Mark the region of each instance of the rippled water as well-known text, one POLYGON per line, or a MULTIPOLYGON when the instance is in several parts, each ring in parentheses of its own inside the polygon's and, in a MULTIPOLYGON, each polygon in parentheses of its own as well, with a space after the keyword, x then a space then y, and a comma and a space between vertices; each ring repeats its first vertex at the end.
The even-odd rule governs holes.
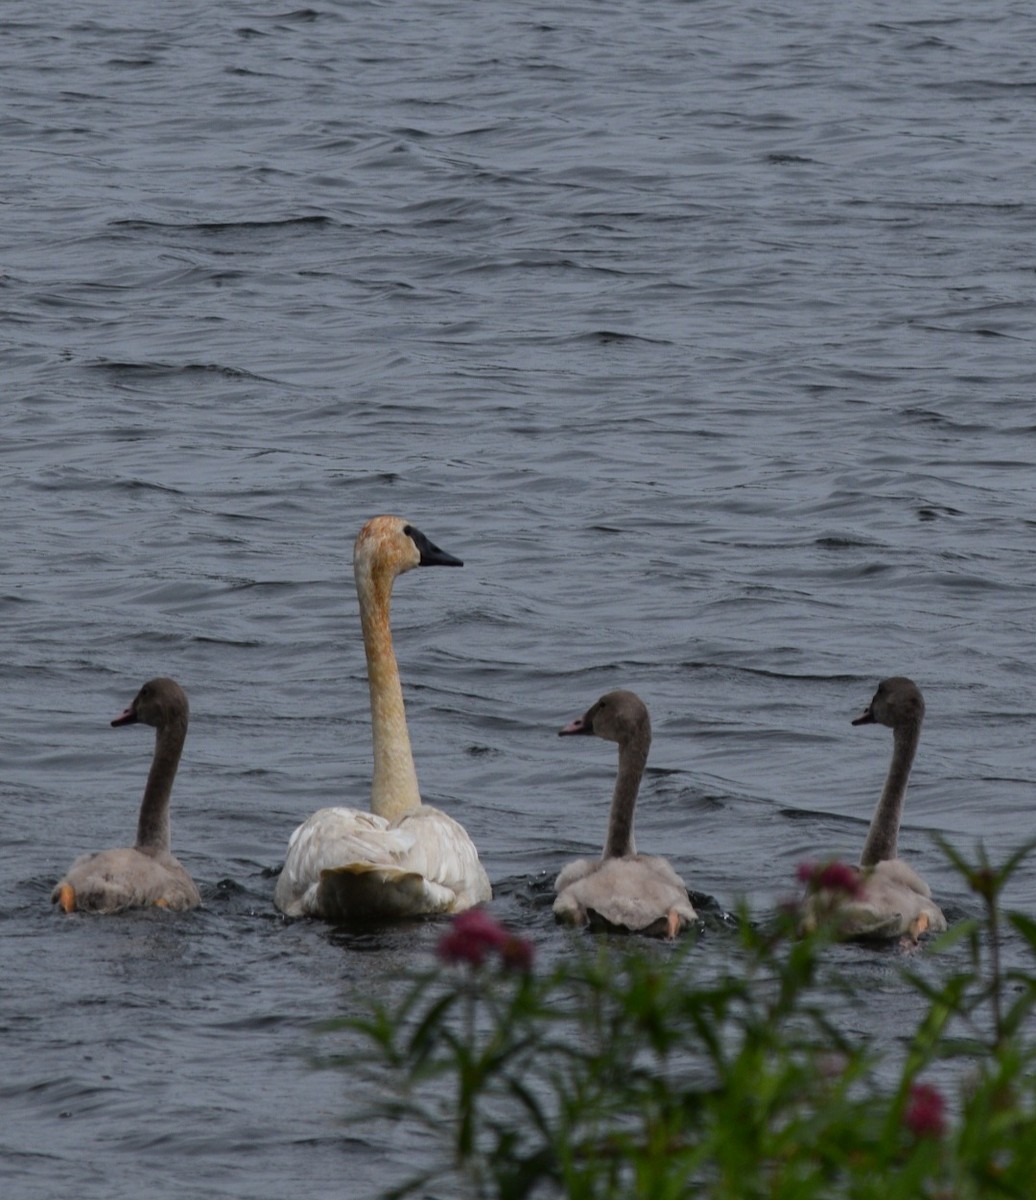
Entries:
MULTIPOLYGON (((929 712, 900 844, 956 918, 972 905, 926 831, 1001 853, 1032 833, 1034 434, 1034 16, 1023 3, 722 5, 713 3, 325 4, 291 11, 246 4, 69 4, 53 10, 10 0, 3 49, 4 234, 0 262, 4 339, 2 604, 8 706, 0 755, 0 916, 5 966, 0 1012, 7 1068, 0 1089, 0 1173, 5 1197, 193 1195, 237 1197, 370 1195, 427 1150, 409 1130, 353 1130, 341 1076, 310 1070, 314 1023, 348 1009, 435 941, 434 924, 364 938, 279 919, 271 905, 274 876, 293 825, 320 804, 365 801, 370 767, 366 686, 349 558, 354 532, 374 512, 400 512, 467 564, 463 572, 420 572, 399 582, 393 615, 422 790, 469 826, 497 889, 494 912, 530 933, 548 959, 567 947, 542 901, 561 863, 600 844, 614 763, 607 746, 557 740, 555 730, 611 686, 634 687, 650 705, 656 737, 637 825, 642 849, 665 848, 695 890, 765 910, 787 891, 797 861, 822 851, 858 852, 890 751, 887 731, 848 726, 884 674, 909 673, 924 688, 929 712), (194 718, 174 799, 174 847, 204 890, 200 912, 58 919, 48 891, 76 853, 129 840, 151 745, 144 732, 107 727, 142 680, 171 673, 190 691, 194 718)), ((881 1031, 913 1021, 887 956, 844 952, 875 1004, 850 1019, 881 1031)), ((1036 905, 1036 870, 1023 868, 1010 900, 1036 905)))

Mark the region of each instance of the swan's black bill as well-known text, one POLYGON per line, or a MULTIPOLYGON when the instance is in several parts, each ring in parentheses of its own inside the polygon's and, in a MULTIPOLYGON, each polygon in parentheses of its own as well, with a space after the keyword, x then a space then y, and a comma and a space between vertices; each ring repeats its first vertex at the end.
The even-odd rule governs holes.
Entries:
POLYGON ((125 709, 125 711, 111 721, 111 726, 122 726, 138 722, 138 717, 132 705, 125 709))
POLYGON ((867 724, 875 723, 875 718, 873 712, 873 705, 871 705, 858 717, 852 720, 851 725, 856 726, 867 724))
POLYGON ((403 532, 412 539, 420 554, 420 566, 463 566, 463 561, 442 550, 433 543, 421 531, 410 525, 406 525, 403 532))

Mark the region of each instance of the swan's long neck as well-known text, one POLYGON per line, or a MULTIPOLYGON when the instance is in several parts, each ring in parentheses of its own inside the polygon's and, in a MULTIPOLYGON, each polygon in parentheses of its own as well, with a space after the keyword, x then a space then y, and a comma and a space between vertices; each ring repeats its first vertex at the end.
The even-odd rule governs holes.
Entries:
POLYGON ((187 733, 187 719, 176 717, 157 729, 154 753, 139 813, 136 848, 148 852, 168 852, 170 848, 169 804, 174 780, 187 733))
POLYGON ((920 720, 896 726, 893 731, 893 752, 885 785, 874 814, 860 861, 863 867, 872 866, 880 862, 896 858, 899 828, 909 775, 920 737, 920 720))
POLYGON ((357 566, 356 578, 369 683, 374 759, 371 811, 391 822, 420 806, 421 800, 408 732, 401 684, 390 631, 390 606, 393 575, 387 571, 371 572, 357 566))
POLYGON ((646 764, 649 745, 647 739, 639 738, 634 741, 620 743, 618 773, 610 811, 607 837, 602 858, 625 857, 636 853, 634 837, 634 813, 639 788, 646 764))

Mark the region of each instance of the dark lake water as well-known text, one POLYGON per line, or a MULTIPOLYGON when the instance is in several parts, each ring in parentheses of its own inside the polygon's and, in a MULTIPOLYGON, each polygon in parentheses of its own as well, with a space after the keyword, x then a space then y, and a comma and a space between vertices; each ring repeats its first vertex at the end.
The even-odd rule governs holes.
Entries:
MULTIPOLYGON (((555 732, 610 687, 632 687, 649 703, 656 736, 637 820, 640 848, 666 851, 694 890, 765 913, 789 890, 799 860, 833 851, 856 856, 888 763, 888 731, 849 726, 884 675, 912 675, 929 711, 908 802, 900 852, 927 877, 952 920, 974 909, 930 834, 1001 856, 1034 832, 1033 584, 1036 580, 1036 196, 1036 14, 1023 2, 955 3, 478 3, 70 3, 55 8, 8 0, 2 46, 3 577, 5 735, 0 744, 0 933, 3 943, 0 1181, 5 1199, 172 1197, 371 1196, 427 1150, 404 1128, 356 1132, 349 1120, 349 1080, 310 1068, 317 1022, 349 1010, 435 944, 435 923, 365 938, 280 919, 271 905, 275 874, 292 828, 317 806, 367 802, 370 762, 367 692, 350 561, 354 533, 371 514, 400 512, 467 565, 401 579, 392 612, 422 790, 472 831, 497 892, 492 911, 533 938, 547 962, 571 945, 540 900, 561 864, 600 846, 615 762, 610 748, 555 732), (60 919, 48 893, 76 853, 131 841, 152 737, 107 724, 153 674, 172 674, 188 689, 194 715, 173 803, 174 848, 203 890, 201 911, 60 919)), ((875 1000, 848 1020, 880 1037, 915 1020, 891 955, 838 951, 875 1000)), ((1018 873, 1009 901, 1036 909, 1036 866, 1018 873)))

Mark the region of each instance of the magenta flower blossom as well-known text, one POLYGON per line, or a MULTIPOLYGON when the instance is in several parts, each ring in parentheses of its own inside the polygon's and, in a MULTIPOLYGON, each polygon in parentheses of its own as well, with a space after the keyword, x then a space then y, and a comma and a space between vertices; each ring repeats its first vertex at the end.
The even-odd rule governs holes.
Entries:
POLYGON ((924 1083, 914 1083, 911 1087, 909 1096, 903 1117, 904 1125, 917 1138, 928 1137, 940 1139, 946 1132, 945 1100, 941 1093, 932 1085, 924 1083))
POLYGON ((448 963, 467 963, 473 966, 481 966, 492 953, 498 954, 503 966, 508 969, 527 970, 531 967, 533 956, 532 943, 509 932, 486 912, 472 908, 455 917, 448 932, 439 940, 438 956, 448 963))
POLYGON ((797 869, 797 878, 812 891, 826 891, 834 893, 840 893, 853 898, 857 897, 863 889, 860 873, 853 867, 838 861, 819 864, 808 862, 801 863, 797 869))

